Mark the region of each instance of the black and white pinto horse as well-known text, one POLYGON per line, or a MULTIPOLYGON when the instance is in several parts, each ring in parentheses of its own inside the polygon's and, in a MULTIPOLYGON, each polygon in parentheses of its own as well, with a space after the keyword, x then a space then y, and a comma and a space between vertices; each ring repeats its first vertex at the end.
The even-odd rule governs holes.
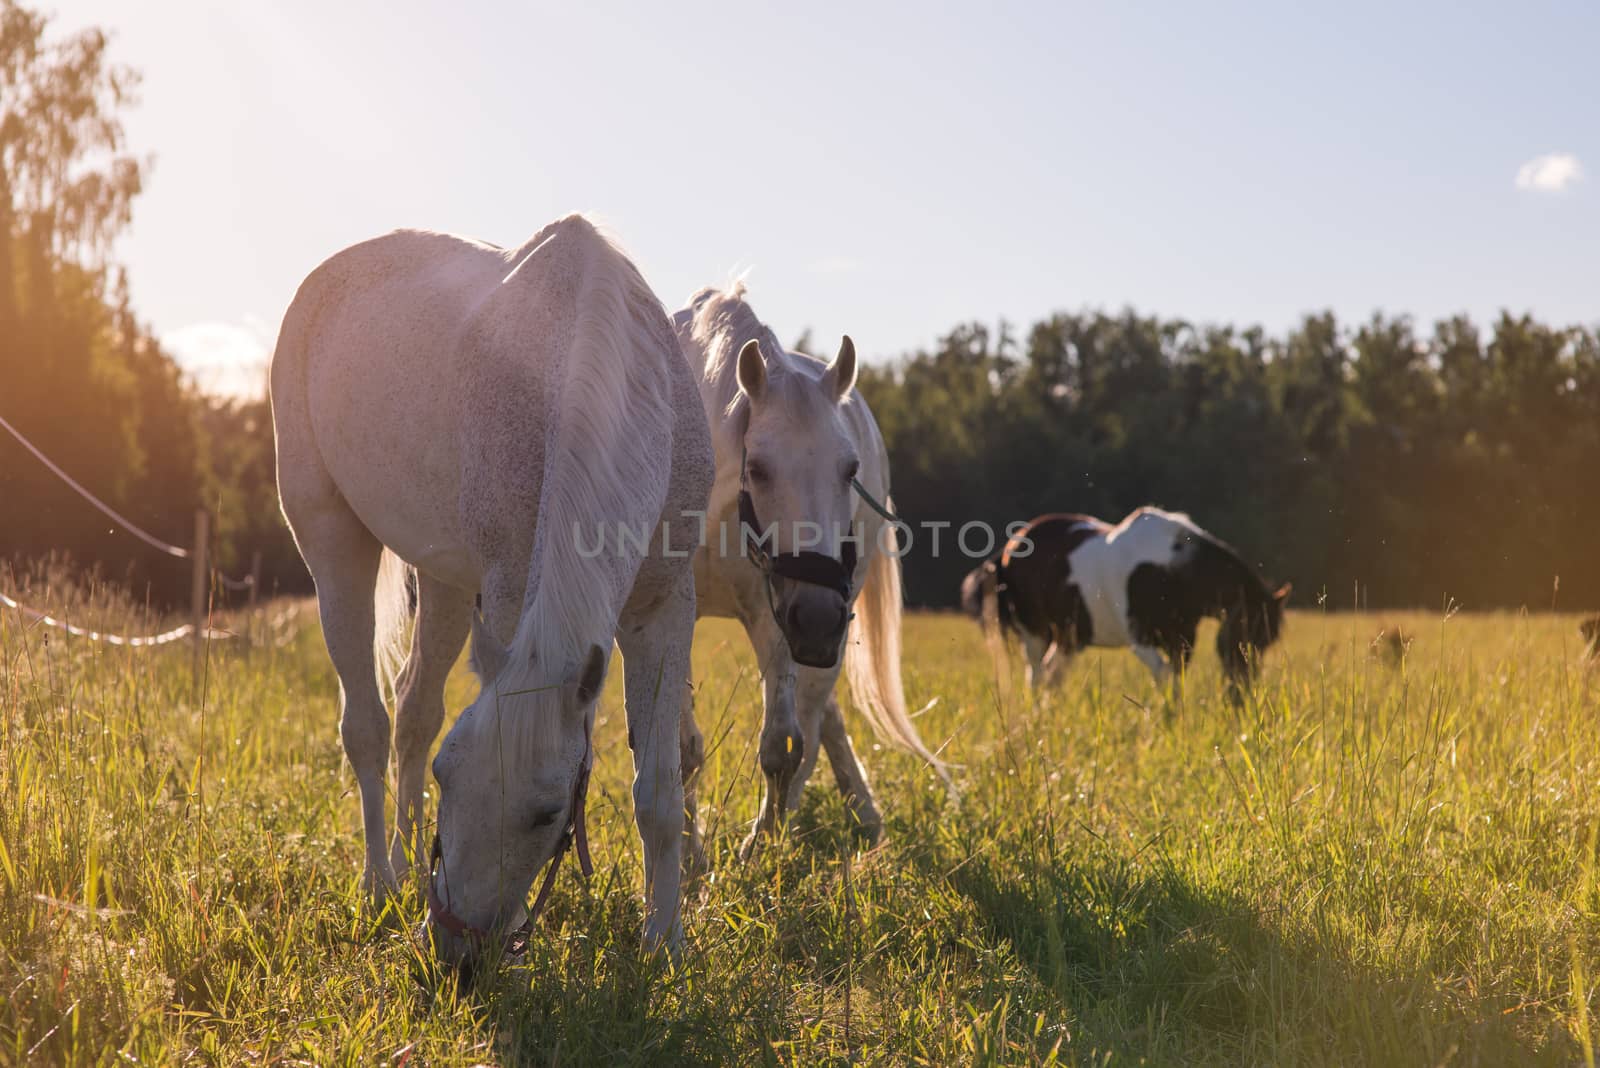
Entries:
POLYGON ((1076 652, 1086 647, 1130 647, 1161 685, 1182 674, 1193 651, 1200 618, 1220 618, 1217 650, 1230 685, 1249 685, 1258 669, 1261 652, 1279 638, 1289 586, 1272 591, 1232 548, 1195 524, 1186 515, 1143 506, 1115 525, 1077 513, 1038 516, 1009 540, 1001 552, 967 575, 961 587, 963 608, 995 636, 1011 630, 1020 637, 1028 659, 1028 680, 1035 689, 1048 684, 1076 652))

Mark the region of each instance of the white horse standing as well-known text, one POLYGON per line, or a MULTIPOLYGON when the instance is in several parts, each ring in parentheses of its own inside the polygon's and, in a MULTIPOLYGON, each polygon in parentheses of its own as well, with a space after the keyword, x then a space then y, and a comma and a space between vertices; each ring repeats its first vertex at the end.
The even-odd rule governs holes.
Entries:
POLYGON ((689 523, 673 522, 646 545, 587 555, 576 541, 619 526, 645 531, 703 507, 712 479, 712 452, 694 384, 661 305, 624 254, 579 216, 554 222, 514 252, 438 233, 396 232, 339 252, 307 278, 286 314, 270 372, 282 507, 315 581, 325 639, 341 684, 343 744, 359 783, 366 844, 365 883, 381 899, 419 854, 426 755, 442 723, 444 681, 470 629, 481 692, 448 734, 433 767, 441 791, 433 866, 427 877, 433 943, 444 959, 465 960, 526 917, 525 896, 539 868, 550 862, 547 883, 574 832, 585 861, 582 819, 594 706, 616 638, 624 658, 628 728, 635 764, 634 803, 645 858, 647 947, 681 940, 679 878, 684 816, 678 733, 686 694, 661 678, 687 678, 695 612, 689 523), (385 787, 391 735, 378 672, 403 633, 404 573, 399 560, 417 569, 415 632, 397 684, 397 827, 391 852, 386 846, 385 787))
MULTIPOLYGON (((900 672, 901 581, 899 559, 888 551, 885 522, 853 488, 854 481, 889 508, 888 458, 879 430, 864 400, 854 392, 857 359, 848 337, 832 364, 787 351, 747 304, 742 283, 728 290, 702 289, 673 318, 680 342, 696 374, 716 453, 716 476, 707 513, 707 538, 694 560, 699 614, 739 618, 757 654, 764 686, 764 722, 758 752, 766 786, 759 814, 743 850, 747 855, 762 834, 773 832, 796 803, 825 748, 839 788, 859 825, 873 838, 881 832, 881 817, 834 696, 841 651, 854 702, 884 741, 922 756, 943 776, 946 768, 924 745, 906 710, 900 672), (745 520, 758 530, 777 529, 771 569, 759 567, 742 550, 740 491, 749 493, 745 520)), ((684 725, 684 777, 688 781, 703 759, 703 742, 690 710, 684 725)), ((692 792, 686 795, 693 856, 700 852, 692 792)))

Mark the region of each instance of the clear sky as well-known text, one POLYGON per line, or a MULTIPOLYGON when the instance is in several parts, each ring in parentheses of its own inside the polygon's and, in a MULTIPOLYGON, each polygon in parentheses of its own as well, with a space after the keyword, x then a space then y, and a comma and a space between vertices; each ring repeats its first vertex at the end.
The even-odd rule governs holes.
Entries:
POLYGON ((1486 321, 1504 307, 1562 323, 1600 321, 1600 11, 1597 3, 1075 4, 427 4, 398 0, 55 0, 58 31, 95 23, 114 30, 113 55, 145 73, 141 105, 126 120, 132 147, 157 159, 120 248, 140 314, 189 362, 261 359, 299 280, 332 251, 397 226, 434 227, 514 246, 559 213, 587 210, 611 225, 671 311, 696 287, 746 270, 756 310, 787 340, 810 326, 822 344, 847 331, 869 359, 922 347, 961 320, 1029 322, 1054 310, 1121 306, 1204 321, 1258 322, 1279 331, 1304 312, 1329 307, 1349 321, 1381 309, 1429 321, 1461 310, 1486 321))

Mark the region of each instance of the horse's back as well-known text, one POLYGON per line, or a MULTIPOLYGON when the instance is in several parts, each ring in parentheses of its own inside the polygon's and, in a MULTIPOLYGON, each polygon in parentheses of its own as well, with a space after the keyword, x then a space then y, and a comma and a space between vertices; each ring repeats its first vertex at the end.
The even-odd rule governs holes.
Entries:
POLYGON ((1149 564, 1165 572, 1193 556, 1197 537, 1205 537, 1187 516, 1147 506, 1135 510, 1099 538, 1084 544, 1073 557, 1073 567, 1095 626, 1095 645, 1118 646, 1128 644, 1135 639, 1130 582, 1139 570, 1149 564))
MULTIPOLYGON (((404 558, 460 585, 475 585, 489 553, 525 561, 541 491, 550 421, 594 413, 562 412, 562 387, 596 357, 595 324, 620 340, 608 357, 634 363, 610 376, 596 404, 626 408, 629 389, 648 398, 658 415, 639 412, 635 438, 619 440, 616 447, 658 452, 674 428, 653 425, 671 419, 671 373, 680 359, 664 312, 625 257, 582 216, 557 220, 514 252, 450 235, 403 230, 350 247, 332 257, 308 277, 287 314, 272 368, 273 405, 280 436, 290 439, 280 453, 301 459, 301 478, 280 460, 280 484, 292 523, 295 483, 331 485, 374 535, 404 558)), ((666 482, 666 456, 640 459, 666 482)))
POLYGON ((1073 567, 1074 554, 1085 542, 1102 536, 1109 526, 1094 517, 1072 513, 1052 513, 1037 517, 1009 538, 1001 554, 1000 565, 1010 617, 1019 628, 1041 637, 1057 636, 1070 639, 1072 645, 1087 644, 1093 630, 1073 567))
POLYGON ((1133 512, 1108 533, 1108 541, 1120 544, 1122 553, 1130 559, 1137 558, 1145 562, 1157 562, 1183 552, 1186 546, 1198 538, 1209 538, 1186 514, 1169 512, 1150 506, 1143 506, 1133 512))
POLYGON ((455 341, 475 304, 505 272, 504 252, 483 244, 443 234, 402 230, 356 244, 328 258, 305 279, 288 309, 270 365, 270 391, 274 409, 285 422, 309 422, 326 447, 386 445, 383 416, 414 407, 408 401, 418 392, 430 392, 434 402, 450 398, 453 390, 441 396, 430 389, 455 377, 455 341), (339 429, 359 409, 365 416, 359 433, 339 429))
POLYGON ((1031 557, 1043 558, 1068 555, 1086 539, 1111 529, 1103 521, 1091 516, 1075 513, 1049 513, 1034 518, 1009 538, 1003 550, 1002 565, 1008 567, 1031 557), (1029 546, 1028 553, 1020 552, 1025 544, 1029 546))

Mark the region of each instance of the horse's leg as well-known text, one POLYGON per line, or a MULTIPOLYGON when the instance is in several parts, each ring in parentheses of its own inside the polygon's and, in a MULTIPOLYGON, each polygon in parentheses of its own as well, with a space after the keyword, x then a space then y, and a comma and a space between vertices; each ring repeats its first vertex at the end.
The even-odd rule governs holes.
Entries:
POLYGON ((1036 691, 1043 689, 1047 683, 1044 674, 1044 660, 1050 644, 1046 637, 1036 635, 1026 630, 1020 630, 1027 661, 1026 675, 1029 686, 1036 691))
POLYGON ((1173 670, 1173 698, 1181 700, 1185 681, 1197 638, 1198 618, 1177 620, 1173 632, 1165 646, 1165 654, 1173 670))
POLYGON ((1131 647, 1135 654, 1151 673, 1158 686, 1165 686, 1172 673, 1172 667, 1168 662, 1159 647, 1134 643, 1131 647))
POLYGON ((340 499, 319 501, 312 510, 292 509, 293 530, 315 582, 324 640, 340 682, 341 708, 340 735, 359 787, 366 852, 363 885, 375 904, 380 904, 396 884, 386 851, 385 787, 390 741, 390 722, 377 682, 373 648, 375 629, 374 595, 382 547, 340 499))
POLYGON ((841 710, 836 698, 830 694, 822 713, 822 743, 827 752, 836 782, 856 825, 871 843, 877 843, 882 831, 882 819, 875 802, 865 771, 856 754, 846 729, 841 710))
POLYGON ((758 758, 764 777, 764 791, 759 811, 751 831, 741 846, 740 857, 746 860, 752 855, 761 836, 776 833, 784 817, 790 783, 803 761, 805 740, 797 716, 795 694, 799 669, 790 656, 787 643, 765 605, 747 614, 747 631, 761 667, 764 693, 764 715, 758 758))
POLYGON ((772 664, 764 675, 764 721, 759 746, 758 762, 764 774, 763 795, 756 819, 740 850, 741 859, 748 859, 754 852, 762 836, 776 833, 784 818, 789 785, 803 759, 804 737, 799 725, 795 704, 796 668, 785 649, 772 658, 780 663, 772 664))
POLYGON ((390 863, 398 878, 403 878, 422 853, 421 831, 427 754, 443 722, 445 681, 459 655, 469 629, 473 602, 472 594, 423 575, 417 575, 417 611, 411 649, 399 681, 395 728, 395 746, 397 761, 397 818, 390 863))
POLYGON ((686 812, 682 769, 682 733, 695 617, 695 603, 691 573, 685 567, 665 601, 637 615, 625 611, 619 623, 618 638, 624 659, 626 715, 636 774, 633 789, 635 816, 644 851, 646 911, 643 938, 646 950, 680 947, 683 935, 681 914, 682 854, 686 812))
POLYGON ((795 706, 802 739, 801 760, 788 785, 788 793, 785 799, 785 812, 792 812, 798 808, 805 787, 814 772, 818 758, 826 706, 831 701, 841 667, 829 669, 798 667, 795 693, 795 706))
POLYGON ((1058 637, 1049 647, 1042 661, 1041 668, 1045 685, 1053 686, 1059 682, 1067 667, 1076 654, 1076 649, 1068 640, 1058 637))
POLYGON ((698 774, 704 763, 704 737, 695 719, 693 680, 686 679, 684 699, 679 724, 680 768, 684 794, 685 835, 686 841, 683 856, 684 879, 690 883, 710 869, 697 810, 698 774))

